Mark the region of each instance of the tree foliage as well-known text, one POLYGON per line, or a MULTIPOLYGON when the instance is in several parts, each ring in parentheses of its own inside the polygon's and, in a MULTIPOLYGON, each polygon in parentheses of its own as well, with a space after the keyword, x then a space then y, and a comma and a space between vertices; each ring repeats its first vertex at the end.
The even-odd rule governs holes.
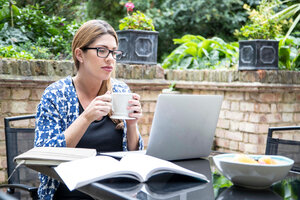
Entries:
POLYGON ((88 0, 87 7, 87 15, 89 19, 101 19, 106 21, 112 25, 116 30, 118 30, 119 24, 119 20, 124 17, 126 16, 126 10, 124 6, 120 4, 120 0, 88 0))
POLYGON ((158 55, 160 55, 162 60, 175 47, 172 43, 172 38, 178 38, 186 34, 201 35, 207 38, 215 36, 222 38, 226 41, 233 41, 233 33, 234 29, 239 28, 247 19, 247 15, 242 8, 244 2, 240 0, 215 0, 205 1, 183 0, 165 0, 160 6, 160 8, 153 8, 148 11, 151 15, 154 21, 154 25, 159 32, 159 46, 158 55))
POLYGON ((245 4, 243 7, 248 12, 249 16, 249 21, 242 27, 241 27, 240 31, 236 30, 234 34, 241 39, 274 39, 283 35, 284 33, 290 25, 291 21, 284 20, 280 20, 271 17, 275 14, 275 10, 280 4, 280 0, 261 0, 260 5, 255 9, 251 9, 250 5, 245 4))
POLYGON ((51 16, 59 16, 66 19, 68 21, 72 21, 75 19, 83 19, 77 15, 81 15, 84 13, 78 13, 78 7, 80 7, 83 1, 81 0, 15 0, 17 5, 20 7, 25 7, 29 5, 36 6, 38 5, 39 9, 46 15, 51 16))
MULTIPOLYGON (((135 9, 145 13, 145 14, 153 19, 155 30, 159 31, 158 61, 160 62, 176 47, 171 40, 174 38, 179 38, 186 34, 201 35, 205 37, 211 37, 216 36, 222 38, 226 41, 231 41, 234 39, 233 34, 234 29, 238 29, 244 24, 247 19, 247 13, 242 7, 245 2, 253 6, 258 4, 260 0, 196 0, 130 0, 135 4, 135 9)), ((100 18, 106 20, 113 25, 114 28, 118 29, 120 19, 126 16, 126 10, 124 6, 127 0, 101 0, 101 4, 99 0, 88 0, 88 16, 94 18, 100 18)))
MULTIPOLYGON (((49 16, 43 13, 38 4, 36 6, 30 5, 23 7, 19 7, 17 4, 11 6, 8 0, 0 0, 4 3, 0 7, 0 45, 6 47, 0 49, 4 52, 9 49, 12 51, 18 51, 22 52, 24 50, 34 58, 46 58, 51 59, 55 58, 67 59, 71 57, 71 44, 73 36, 80 25, 74 21, 69 22, 64 18, 56 16, 49 16), (13 6, 15 12, 6 12, 13 6), (12 48, 8 47, 12 45, 12 48)), ((24 58, 28 58, 27 54, 13 54, 1 53, 1 55, 22 57, 24 55, 24 58)))
MULTIPOLYGON (((285 36, 285 39, 295 30, 297 29, 299 32, 300 24, 297 23, 300 21, 300 3, 298 3, 292 4, 293 1, 289 1, 285 2, 289 5, 288 7, 282 10, 271 17, 271 19, 278 19, 278 21, 289 19, 293 19, 294 16, 294 21, 292 25, 290 26, 288 31, 285 36)), ((281 1, 280 3, 282 3, 281 1)))
MULTIPOLYGON (((143 12, 153 20, 155 28, 159 33, 158 62, 165 60, 162 66, 173 68, 202 68, 206 67, 215 68, 222 66, 234 66, 237 59, 236 44, 230 42, 237 41, 233 34, 235 29, 239 29, 244 25, 249 26, 248 16, 253 10, 258 12, 260 2, 278 1, 280 0, 130 0, 135 6, 134 10, 143 12), (248 10, 243 9, 244 4, 249 5, 248 10)), ((0 56, 24 58, 67 59, 71 57, 71 42, 74 34, 81 24, 89 19, 103 19, 107 21, 118 31, 121 19, 127 16, 125 4, 129 0, 87 0, 83 1, 77 0, 0 0, 0 56)), ((299 40, 297 36, 299 32, 299 25, 291 25, 295 30, 285 43, 280 40, 279 47, 279 65, 280 69, 299 70, 300 61, 299 50, 299 40)), ((276 18, 265 17, 262 21, 266 21, 270 29, 262 28, 260 32, 263 36, 270 32, 274 32, 273 37, 278 36, 276 22, 270 25, 269 21, 276 18)), ((294 19, 299 17, 299 4, 292 0, 284 4, 286 8, 296 8, 294 19)), ((287 16, 285 11, 279 12, 285 8, 281 7, 276 10, 279 18, 287 16)), ((254 32, 265 25, 252 27, 254 32)), ((260 15, 254 14, 253 19, 258 19, 260 15)), ((284 25, 280 29, 285 29, 290 27, 284 25)), ((243 33, 252 31, 249 29, 243 33)))

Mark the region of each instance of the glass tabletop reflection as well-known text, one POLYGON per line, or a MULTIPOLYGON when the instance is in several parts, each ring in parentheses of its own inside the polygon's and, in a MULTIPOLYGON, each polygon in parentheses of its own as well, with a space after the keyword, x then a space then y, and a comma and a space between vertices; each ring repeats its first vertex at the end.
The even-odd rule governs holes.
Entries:
POLYGON ((259 190, 249 189, 235 186, 217 171, 211 158, 205 159, 199 159, 179 161, 173 162, 176 164, 186 168, 203 174, 211 181, 207 183, 200 182, 197 180, 178 175, 167 174, 155 177, 147 183, 140 183, 127 180, 122 178, 105 180, 100 182, 94 183, 94 187, 109 188, 111 192, 116 192, 122 195, 122 199, 159 200, 159 199, 174 200, 192 200, 196 199, 211 200, 224 200, 228 199, 239 200, 247 199, 256 200, 300 199, 300 175, 295 173, 291 173, 283 180, 276 183, 267 189, 259 190))

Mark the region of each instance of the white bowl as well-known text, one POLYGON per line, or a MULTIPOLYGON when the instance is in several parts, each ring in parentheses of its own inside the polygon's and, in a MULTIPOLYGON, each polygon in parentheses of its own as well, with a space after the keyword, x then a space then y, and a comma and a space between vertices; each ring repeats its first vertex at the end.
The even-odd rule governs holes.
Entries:
MULTIPOLYGON (((256 189, 264 189, 270 187, 274 183, 285 178, 289 171, 293 167, 294 161, 286 157, 281 156, 267 155, 278 162, 278 164, 270 165, 272 164, 251 164, 239 162, 234 161, 233 158, 238 154, 220 154, 222 155, 217 155, 213 157, 214 162, 218 170, 235 185, 256 189)), ((257 160, 261 157, 266 155, 248 155, 257 160)))

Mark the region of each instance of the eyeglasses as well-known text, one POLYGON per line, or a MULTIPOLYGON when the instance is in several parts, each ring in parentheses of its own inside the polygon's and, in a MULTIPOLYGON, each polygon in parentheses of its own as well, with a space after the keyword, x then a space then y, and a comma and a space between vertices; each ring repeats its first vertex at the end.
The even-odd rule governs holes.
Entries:
POLYGON ((123 52, 119 50, 109 50, 108 48, 104 47, 100 47, 94 48, 90 47, 86 47, 82 49, 86 50, 95 49, 97 53, 97 56, 101 58, 107 58, 110 53, 111 53, 114 59, 121 59, 121 58, 123 54, 123 52))

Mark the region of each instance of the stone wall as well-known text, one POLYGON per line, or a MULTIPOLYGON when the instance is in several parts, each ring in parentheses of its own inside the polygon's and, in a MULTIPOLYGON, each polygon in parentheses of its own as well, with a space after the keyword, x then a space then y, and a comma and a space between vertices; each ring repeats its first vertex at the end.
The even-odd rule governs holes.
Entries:
MULTIPOLYGON (((257 154, 264 153, 265 149, 266 134, 269 126, 300 125, 300 72, 280 71, 242 71, 214 70, 163 70, 160 66, 142 65, 127 65, 117 64, 115 76, 129 85, 132 91, 140 94, 143 110, 143 116, 138 125, 147 147, 148 139, 157 97, 165 89, 172 83, 176 83, 175 87, 180 93, 197 94, 219 94, 224 96, 222 107, 217 127, 214 148, 221 151, 232 152, 241 152, 257 154)), ((0 183, 7 181, 5 149, 4 117, 36 113, 37 105, 45 88, 51 83, 64 77, 76 73, 72 62, 66 61, 46 61, 40 60, 32 61, 8 59, 0 59, 0 174, 0 183)), ((300 133, 285 133, 277 136, 293 139, 300 140, 300 133)), ((34 126, 34 121, 27 124, 14 124, 18 126, 34 126)))

